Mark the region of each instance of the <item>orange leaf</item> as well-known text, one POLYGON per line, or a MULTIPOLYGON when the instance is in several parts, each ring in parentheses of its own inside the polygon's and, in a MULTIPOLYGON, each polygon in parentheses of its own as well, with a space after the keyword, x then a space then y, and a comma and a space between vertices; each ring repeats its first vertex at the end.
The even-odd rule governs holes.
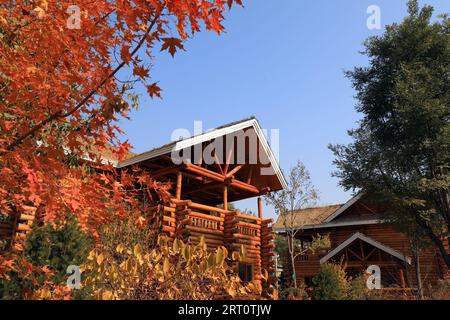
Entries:
POLYGON ((148 85, 146 86, 148 94, 153 98, 155 96, 160 98, 161 96, 161 89, 156 83, 152 83, 154 84, 148 85))
POLYGON ((173 58, 175 54, 178 49, 184 50, 184 47, 181 39, 171 37, 169 38, 162 38, 163 44, 161 48, 161 51, 168 50, 170 54, 171 54, 173 58))

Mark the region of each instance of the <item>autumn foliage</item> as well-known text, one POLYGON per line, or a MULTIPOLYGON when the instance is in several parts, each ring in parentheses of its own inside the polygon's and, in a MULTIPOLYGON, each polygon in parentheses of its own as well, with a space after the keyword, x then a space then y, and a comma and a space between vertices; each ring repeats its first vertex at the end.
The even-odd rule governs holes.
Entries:
MULTIPOLYGON (((126 157, 130 144, 119 140, 121 131, 116 120, 126 116, 136 105, 131 84, 139 80, 146 86, 151 97, 161 97, 161 89, 151 76, 149 64, 155 52, 166 51, 173 56, 179 50, 184 49, 184 41, 203 29, 221 33, 224 12, 234 4, 241 4, 241 0, 156 0, 104 1, 19 0, 0 2, 0 215, 8 215, 22 211, 23 206, 35 206, 42 221, 53 221, 69 212, 75 215, 84 230, 96 235, 98 226, 110 220, 112 216, 125 216, 137 207, 136 194, 147 193, 151 196, 164 196, 164 188, 138 169, 117 173, 111 164, 101 162, 101 154, 110 153, 112 160, 126 157), (119 75, 124 71, 132 75, 131 83, 120 81, 119 75)), ((0 279, 10 268, 15 268, 13 256, 1 255, 0 260, 0 279)))
MULTIPOLYGON (((228 250, 224 247, 219 247, 213 252, 208 252, 203 237, 198 245, 185 244, 179 240, 169 243, 163 238, 159 238, 157 247, 149 250, 139 244, 129 247, 119 243, 112 255, 100 249, 92 251, 87 264, 83 266, 83 272, 88 275, 83 284, 92 289, 94 298, 106 300, 117 299, 132 299, 136 300, 155 299, 199 299, 203 300, 212 299, 246 299, 260 297, 262 292, 262 288, 259 282, 244 284, 228 265, 228 250)), ((236 261, 243 258, 244 253, 235 251, 231 258, 236 261)))

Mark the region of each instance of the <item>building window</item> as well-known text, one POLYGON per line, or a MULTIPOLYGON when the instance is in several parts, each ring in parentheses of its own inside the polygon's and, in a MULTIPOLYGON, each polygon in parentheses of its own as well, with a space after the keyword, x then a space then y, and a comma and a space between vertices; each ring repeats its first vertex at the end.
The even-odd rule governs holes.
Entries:
POLYGON ((243 263, 239 263, 238 269, 238 273, 240 278, 243 282, 251 282, 253 279, 253 267, 251 264, 243 263))

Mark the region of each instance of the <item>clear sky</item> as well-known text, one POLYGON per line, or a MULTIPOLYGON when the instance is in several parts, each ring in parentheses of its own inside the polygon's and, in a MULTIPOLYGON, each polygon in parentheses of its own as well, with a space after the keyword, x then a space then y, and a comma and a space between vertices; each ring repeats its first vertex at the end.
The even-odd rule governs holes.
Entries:
MULTIPOLYGON (((333 156, 326 146, 330 143, 346 143, 350 141, 345 131, 356 126, 356 122, 361 116, 354 111, 354 92, 348 79, 344 77, 343 71, 367 63, 367 58, 358 53, 363 49, 362 42, 369 36, 383 33, 384 25, 401 21, 406 14, 406 0, 244 0, 245 8, 234 7, 224 21, 226 32, 220 36, 210 32, 199 33, 187 43, 185 52, 178 52, 173 59, 167 52, 156 55, 151 72, 153 78, 163 90, 163 99, 152 100, 138 87, 142 95, 139 111, 132 113, 131 121, 125 120, 120 122, 136 152, 142 152, 170 141, 173 129, 185 128, 193 132, 194 120, 201 120, 205 130, 254 115, 264 129, 280 129, 280 163, 283 170, 288 170, 298 159, 302 160, 310 171, 313 182, 320 192, 319 204, 343 203, 352 196, 338 187, 338 180, 331 177, 333 156), (369 15, 365 12, 370 5, 377 5, 381 10, 381 30, 369 30, 365 24, 369 15)), ((436 0, 419 1, 433 5, 436 13, 450 12, 450 1, 436 0)), ((251 200, 238 205, 255 210, 257 201, 251 200)), ((266 216, 274 217, 269 211, 266 216)))

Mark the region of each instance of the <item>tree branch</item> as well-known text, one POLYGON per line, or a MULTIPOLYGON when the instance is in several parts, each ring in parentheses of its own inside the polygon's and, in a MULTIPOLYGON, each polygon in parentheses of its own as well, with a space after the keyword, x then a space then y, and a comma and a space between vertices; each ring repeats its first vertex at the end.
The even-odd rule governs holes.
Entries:
MULTIPOLYGON (((31 129, 17 138, 7 146, 6 145, 5 151, 0 152, 0 156, 4 155, 9 151, 13 150, 25 140, 29 137, 33 135, 42 128, 49 123, 57 119, 62 118, 68 117, 76 112, 95 94, 106 84, 108 80, 115 76, 120 69, 126 64, 123 60, 105 79, 85 96, 85 98, 69 111, 64 113, 60 110, 52 114, 48 117, 32 127, 31 129)), ((164 8, 161 8, 157 13, 144 34, 132 52, 130 53, 131 57, 135 55, 144 43, 146 38, 147 37, 159 18, 164 8)))

